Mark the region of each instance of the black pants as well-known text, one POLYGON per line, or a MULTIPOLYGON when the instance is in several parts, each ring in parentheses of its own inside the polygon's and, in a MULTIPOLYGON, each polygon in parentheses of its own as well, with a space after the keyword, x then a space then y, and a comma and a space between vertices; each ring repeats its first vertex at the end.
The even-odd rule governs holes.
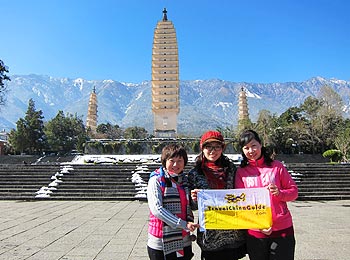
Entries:
POLYGON ((148 253, 150 260, 178 260, 178 259, 185 260, 191 260, 194 255, 192 251, 192 247, 190 246, 186 247, 184 247, 184 257, 178 258, 177 258, 176 253, 176 252, 168 254, 169 255, 164 256, 164 252, 161 250, 156 250, 149 247, 147 247, 148 253))
POLYGON ((245 257, 246 253, 246 246, 245 244, 238 248, 234 248, 224 249, 217 251, 202 251, 201 254, 201 259, 210 260, 237 260, 242 258, 245 257))
POLYGON ((295 246, 296 243, 294 235, 290 236, 273 238, 256 238, 248 235, 247 240, 247 249, 250 260, 294 260, 295 246))

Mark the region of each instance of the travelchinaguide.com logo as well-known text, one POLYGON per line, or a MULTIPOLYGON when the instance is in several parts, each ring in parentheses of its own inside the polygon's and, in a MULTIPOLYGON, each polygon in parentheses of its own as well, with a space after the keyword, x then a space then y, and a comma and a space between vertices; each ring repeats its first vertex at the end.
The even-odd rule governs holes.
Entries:
POLYGON ((231 205, 241 201, 245 202, 246 200, 246 194, 244 193, 239 194, 241 195, 230 194, 226 194, 225 198, 224 198, 229 205, 217 206, 207 206, 207 210, 214 210, 218 211, 231 210, 266 210, 266 205, 264 204, 257 204, 237 205, 231 205))

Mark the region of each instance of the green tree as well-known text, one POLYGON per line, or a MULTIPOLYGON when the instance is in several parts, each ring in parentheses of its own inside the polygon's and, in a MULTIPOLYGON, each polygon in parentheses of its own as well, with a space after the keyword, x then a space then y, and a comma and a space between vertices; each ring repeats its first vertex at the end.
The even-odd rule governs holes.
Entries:
POLYGON ((47 123, 45 127, 45 132, 47 136, 49 146, 51 150, 63 153, 67 153, 75 149, 82 151, 84 143, 86 142, 87 138, 85 127, 81 118, 79 118, 75 115, 67 114, 67 116, 64 115, 63 111, 59 111, 55 118, 54 118, 47 123))
POLYGON ((316 118, 317 115, 320 108, 322 107, 323 103, 322 101, 314 97, 308 96, 300 106, 301 110, 303 111, 303 115, 310 120, 316 118))
POLYGON ((303 118, 302 114, 302 110, 298 107, 289 107, 285 112, 281 114, 279 118, 279 122, 281 126, 287 126, 294 123, 295 122, 300 120, 303 118))
POLYGON ((347 119, 340 124, 339 125, 337 131, 338 135, 336 137, 334 141, 335 147, 340 151, 343 156, 342 161, 347 162, 349 161, 350 149, 350 120, 348 119, 347 119))
POLYGON ((27 136, 26 129, 26 124, 23 118, 20 118, 16 123, 16 130, 14 129, 11 130, 9 134, 9 142, 15 151, 22 153, 27 149, 28 145, 27 139, 26 134, 27 136))
POLYGON ((274 144, 276 144, 278 152, 289 153, 295 153, 296 140, 298 139, 296 131, 296 123, 301 121, 303 118, 301 109, 297 107, 290 107, 283 113, 279 117, 275 119, 274 128, 271 139, 273 140, 274 144))
POLYGON ((123 133, 122 129, 118 126, 120 125, 113 125, 109 123, 104 123, 98 125, 96 130, 98 138, 113 139, 117 139, 122 137, 123 133))
POLYGON ((5 81, 10 81, 10 77, 5 73, 9 73, 8 67, 6 66, 2 60, 0 60, 0 105, 2 105, 5 103, 6 99, 5 100, 5 95, 7 91, 7 87, 6 86, 5 81))
POLYGON ((125 129, 124 134, 124 138, 133 139, 143 139, 148 137, 148 134, 146 129, 142 127, 129 127, 125 129))
POLYGON ((35 108, 35 102, 31 98, 28 104, 28 108, 24 119, 20 118, 17 122, 17 130, 11 130, 9 137, 10 143, 14 147, 16 151, 24 152, 28 152, 29 154, 40 153, 42 152, 46 145, 46 136, 44 132, 44 125, 43 118, 41 110, 37 111, 35 108))
POLYGON ((309 97, 298 107, 291 107, 278 118, 277 130, 273 132, 278 136, 274 138, 279 140, 280 143, 285 145, 285 149, 281 150, 287 153, 292 152, 318 153, 322 153, 328 149, 332 149, 336 148, 335 141, 336 138, 344 128, 336 127, 342 123, 343 119, 341 111, 341 97, 330 88, 328 87, 323 87, 320 92, 319 98, 309 97))

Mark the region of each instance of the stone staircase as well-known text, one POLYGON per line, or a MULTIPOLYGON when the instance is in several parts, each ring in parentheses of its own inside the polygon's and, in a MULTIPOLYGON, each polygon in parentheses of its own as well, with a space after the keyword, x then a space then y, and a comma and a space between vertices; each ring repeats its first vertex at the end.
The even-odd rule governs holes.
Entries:
MULTIPOLYGON (((40 199, 67 200, 145 200, 147 183, 151 172, 160 167, 160 163, 129 163, 107 164, 81 164, 81 165, 65 163, 66 164, 21 165, 23 164, 2 164, 0 167, 0 199, 5 200, 38 200, 40 199)), ((188 169, 193 166, 187 166, 188 169)))
MULTIPOLYGON (((76 165, 71 165, 67 164, 61 165, 57 164, 51 165, 7 165, 0 170, 0 199, 11 199, 26 200, 43 199, 66 200, 132 200, 137 199, 138 189, 142 191, 146 185, 146 181, 142 181, 143 179, 148 180, 149 173, 160 165, 143 165, 140 163, 122 163, 124 164, 76 165), (137 182, 133 181, 133 174, 136 171, 138 176, 137 182)), ((145 192, 141 192, 139 199, 145 198, 145 192)))
POLYGON ((61 177, 62 182, 58 185, 57 190, 52 193, 50 198, 55 199, 69 199, 76 200, 80 199, 85 200, 133 200, 137 199, 141 200, 146 199, 146 188, 150 173, 155 169, 159 168, 159 164, 127 163, 120 163, 122 164, 104 165, 79 165, 67 166, 73 169, 61 177))
POLYGON ((0 200, 29 200, 34 199, 36 193, 42 186, 47 185, 50 181, 51 176, 57 171, 59 171, 60 167, 59 164, 41 165, 8 164, 0 164, 0 200))
POLYGON ((288 170, 292 175, 298 186, 299 192, 298 200, 339 200, 350 199, 350 164, 340 164, 318 163, 290 163, 286 165, 288 170))
MULTIPOLYGON (((79 165, 59 164, 55 163, 49 164, 28 165, 16 164, 0 164, 0 199, 5 200, 33 200, 37 199, 68 200, 145 200, 146 185, 151 172, 159 167, 160 163, 135 163, 101 164, 83 164, 79 165)), ((290 163, 286 165, 289 171, 298 184, 299 192, 298 200, 335 200, 350 199, 350 164, 339 164, 335 165, 329 164, 290 163)), ((186 171, 192 168, 194 163, 190 161, 186 167, 186 171)))

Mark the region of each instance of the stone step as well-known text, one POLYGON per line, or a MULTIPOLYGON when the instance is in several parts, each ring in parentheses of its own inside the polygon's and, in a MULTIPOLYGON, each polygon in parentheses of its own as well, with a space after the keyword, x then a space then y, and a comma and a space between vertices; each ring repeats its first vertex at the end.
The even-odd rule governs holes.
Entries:
POLYGON ((111 194, 118 195, 130 195, 134 196, 135 195, 135 191, 133 190, 117 190, 97 189, 84 189, 81 189, 77 190, 58 190, 51 194, 51 196, 55 197, 56 196, 60 196, 65 194, 69 194, 71 196, 80 196, 80 195, 84 196, 88 195, 87 196, 97 195, 106 194, 113 195, 111 194))
POLYGON ((309 173, 300 171, 296 174, 292 174, 292 176, 310 177, 338 177, 350 177, 350 173, 346 173, 342 172, 343 173, 337 173, 321 172, 309 173))
POLYGON ((25 193, 30 194, 28 193, 35 194, 35 192, 39 190, 41 186, 39 187, 14 187, 0 188, 0 194, 13 193, 25 193))
POLYGON ((350 176, 336 176, 338 177, 332 176, 304 176, 300 177, 294 178, 292 179, 303 180, 310 180, 314 182, 316 182, 320 180, 329 181, 335 180, 339 180, 350 181, 350 176))
POLYGON ((302 189, 310 187, 315 187, 315 188, 319 187, 323 187, 338 188, 345 188, 350 187, 350 183, 344 184, 340 182, 337 184, 329 184, 325 183, 321 184, 311 183, 297 183, 298 188, 302 190, 302 189))
MULTIPOLYGON (((65 185, 61 184, 59 186, 55 187, 60 190, 65 189, 79 190, 80 189, 110 189, 114 188, 115 189, 131 189, 129 188, 135 189, 135 185, 133 183, 129 184, 121 184, 117 183, 111 184, 112 183, 96 184, 84 183, 84 185, 70 184, 65 185)), ((24 189, 31 190, 35 190, 39 189, 43 186, 49 186, 47 185, 43 185, 31 184, 29 185, 4 185, 0 187, 0 192, 2 191, 15 190, 26 190, 24 189)))
POLYGON ((81 195, 73 196, 69 194, 64 194, 61 196, 51 196, 47 198, 38 198, 30 194, 31 195, 24 194, 20 194, 16 193, 18 194, 12 194, 2 195, 0 196, 0 200, 21 200, 19 201, 28 200, 26 201, 31 200, 29 201, 36 200, 136 200, 134 199, 141 200, 145 200, 142 198, 135 198, 134 194, 125 194, 127 195, 119 194, 112 195, 104 194, 98 194, 94 195, 86 196, 81 195))
POLYGON ((335 179, 329 180, 316 180, 304 179, 306 180, 301 180, 297 183, 300 185, 306 184, 321 185, 328 185, 337 184, 335 185, 342 184, 346 184, 350 185, 350 181, 348 180, 333 180, 335 179))
MULTIPOLYGON (((147 199, 141 198, 136 198, 133 196, 128 196, 130 195, 125 196, 121 195, 116 195, 110 196, 106 195, 92 196, 71 196, 68 194, 64 194, 66 195, 53 197, 52 196, 48 198, 35 198, 35 200, 73 200, 77 201, 82 200, 101 201, 127 201, 138 200, 142 201, 147 199)), ((23 199, 23 198, 21 200, 29 200, 25 198, 23 199)))
POLYGON ((1 191, 14 190, 23 190, 27 189, 29 190, 33 190, 35 191, 39 189, 43 186, 47 186, 47 183, 40 183, 36 184, 32 183, 34 184, 30 184, 20 185, 22 184, 14 185, 1 185, 0 189, 0 193, 1 191))
POLYGON ((349 193, 350 195, 350 188, 348 187, 333 188, 327 187, 319 188, 321 187, 306 187, 301 189, 299 187, 299 192, 300 194, 304 194, 310 192, 316 192, 327 193, 331 192, 335 194, 336 194, 343 193, 341 194, 349 193))

